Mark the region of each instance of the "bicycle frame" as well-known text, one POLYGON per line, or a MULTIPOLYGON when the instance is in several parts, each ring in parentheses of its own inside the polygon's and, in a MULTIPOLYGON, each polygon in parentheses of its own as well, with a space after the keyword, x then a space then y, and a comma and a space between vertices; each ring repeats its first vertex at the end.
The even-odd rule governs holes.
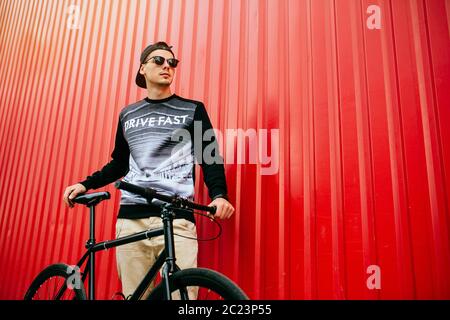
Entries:
MULTIPOLYGON (((166 300, 171 300, 171 296, 169 286, 169 275, 181 269, 176 264, 173 228, 173 221, 175 214, 170 204, 165 204, 161 213, 164 227, 151 230, 147 230, 127 236, 112 240, 96 243, 95 236, 95 208, 96 204, 89 206, 90 212, 90 234, 86 246, 87 250, 76 266, 81 269, 84 262, 88 259, 86 266, 82 273, 82 284, 89 274, 89 281, 88 300, 95 300, 95 256, 96 252, 101 251, 150 238, 162 235, 164 235, 165 247, 130 298, 130 300, 138 300, 142 297, 150 283, 156 276, 158 271, 162 268, 162 280, 164 284, 165 296, 166 300)), ((183 298, 187 298, 187 290, 182 290, 181 294, 183 298)))

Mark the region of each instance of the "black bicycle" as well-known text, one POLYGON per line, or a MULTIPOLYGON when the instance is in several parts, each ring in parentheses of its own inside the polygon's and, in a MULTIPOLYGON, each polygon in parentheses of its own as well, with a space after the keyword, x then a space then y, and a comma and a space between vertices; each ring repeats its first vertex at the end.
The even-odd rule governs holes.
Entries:
POLYGON ((52 264, 41 271, 33 281, 25 295, 24 300, 95 300, 95 254, 100 251, 158 236, 164 235, 165 248, 156 260, 135 291, 128 300, 140 300, 150 284, 161 269, 161 282, 149 293, 148 300, 171 300, 173 292, 184 301, 189 299, 187 287, 196 287, 198 291, 197 300, 221 299, 228 300, 248 300, 247 296, 234 282, 224 275, 216 271, 204 268, 192 268, 181 270, 176 263, 173 227, 173 221, 176 210, 199 210, 214 214, 216 208, 198 204, 177 196, 169 196, 161 194, 150 188, 144 188, 119 180, 115 182, 115 187, 124 190, 143 196, 149 203, 155 198, 163 202, 161 213, 163 224, 162 228, 147 230, 117 239, 96 243, 95 236, 95 207, 102 201, 110 198, 109 192, 102 192, 83 194, 73 199, 74 202, 86 205, 90 210, 90 237, 86 243, 86 252, 75 266, 62 263, 52 264), (88 295, 84 284, 88 276, 88 295), (84 271, 80 271, 85 262, 84 271))

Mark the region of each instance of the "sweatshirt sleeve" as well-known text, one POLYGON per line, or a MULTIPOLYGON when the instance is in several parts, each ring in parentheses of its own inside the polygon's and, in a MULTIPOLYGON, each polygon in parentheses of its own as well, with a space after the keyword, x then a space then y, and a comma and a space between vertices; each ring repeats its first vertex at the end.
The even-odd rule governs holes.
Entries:
POLYGON ((203 104, 199 103, 196 108, 194 115, 194 121, 201 121, 202 129, 202 137, 198 138, 197 139, 192 129, 191 136, 193 141, 194 155, 198 163, 199 162, 203 172, 204 180, 209 192, 209 197, 213 200, 220 197, 228 199, 227 187, 223 161, 223 159, 219 153, 216 157, 216 151, 219 152, 219 147, 215 135, 213 135, 210 141, 204 141, 203 137, 206 130, 213 129, 213 128, 206 110, 203 104), (208 147, 206 154, 211 154, 212 157, 216 159, 220 159, 220 161, 214 161, 213 163, 209 163, 203 159, 198 159, 198 156, 202 157, 205 153, 205 148, 208 147), (201 150, 201 154, 197 154, 196 150, 201 150), (201 144, 201 147, 197 144, 201 144), (208 151, 212 150, 212 152, 208 151))
POLYGON ((128 172, 129 168, 129 157, 130 153, 129 146, 123 135, 123 131, 121 122, 119 118, 116 134, 115 143, 115 147, 111 155, 112 160, 108 163, 100 170, 95 172, 91 175, 87 177, 84 181, 78 182, 85 186, 87 190, 100 188, 124 176, 128 172))

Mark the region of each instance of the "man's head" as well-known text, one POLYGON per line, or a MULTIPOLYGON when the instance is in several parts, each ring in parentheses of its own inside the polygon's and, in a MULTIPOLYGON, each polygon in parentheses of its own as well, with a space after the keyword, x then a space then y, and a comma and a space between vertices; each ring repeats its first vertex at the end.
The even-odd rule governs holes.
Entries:
POLYGON ((147 88, 147 80, 151 85, 164 86, 168 86, 172 83, 175 71, 178 61, 174 56, 170 46, 169 46, 164 42, 157 42, 157 43, 147 46, 142 53, 140 59, 140 66, 136 76, 136 84, 140 87, 147 88))

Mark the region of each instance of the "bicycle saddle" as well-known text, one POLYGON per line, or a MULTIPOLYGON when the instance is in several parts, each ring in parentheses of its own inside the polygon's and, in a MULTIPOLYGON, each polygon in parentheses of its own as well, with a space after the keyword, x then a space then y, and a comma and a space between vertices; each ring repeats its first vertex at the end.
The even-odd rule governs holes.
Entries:
POLYGON ((99 203, 104 200, 109 199, 110 199, 110 193, 108 192, 97 192, 95 193, 91 193, 85 194, 75 197, 75 198, 71 200, 76 203, 83 204, 87 206, 97 205, 99 203))

